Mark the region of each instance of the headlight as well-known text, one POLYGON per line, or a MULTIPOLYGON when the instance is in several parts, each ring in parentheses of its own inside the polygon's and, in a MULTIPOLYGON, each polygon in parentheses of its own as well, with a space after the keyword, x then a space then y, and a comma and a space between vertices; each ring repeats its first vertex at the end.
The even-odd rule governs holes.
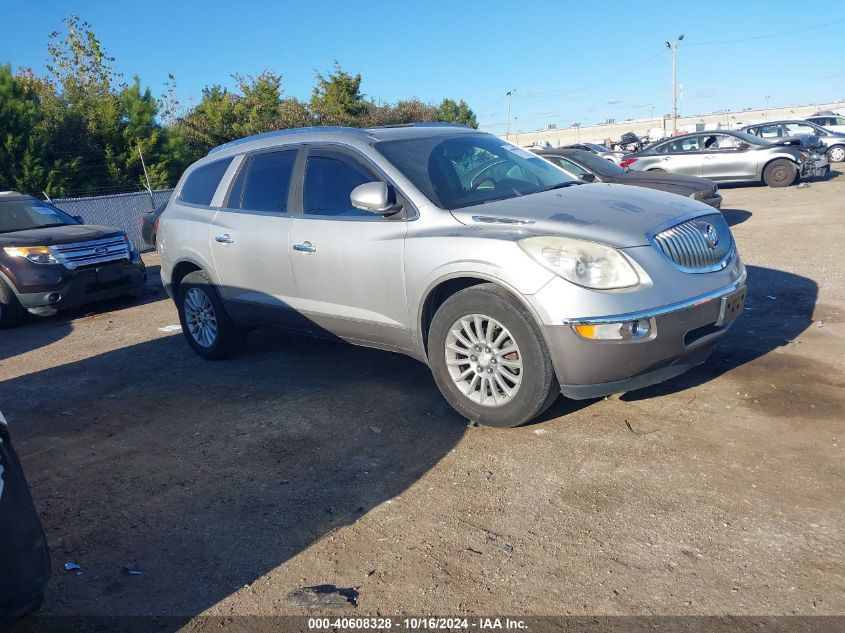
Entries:
POLYGON ((622 253, 613 247, 599 243, 569 238, 552 236, 526 238, 518 242, 525 252, 541 264, 556 274, 571 282, 584 287, 596 289, 614 289, 634 286, 639 283, 639 278, 635 270, 622 253))
POLYGON ((41 264, 55 264, 60 263, 52 254, 47 246, 32 246, 30 247, 4 247, 5 253, 11 257, 23 257, 34 263, 41 264))

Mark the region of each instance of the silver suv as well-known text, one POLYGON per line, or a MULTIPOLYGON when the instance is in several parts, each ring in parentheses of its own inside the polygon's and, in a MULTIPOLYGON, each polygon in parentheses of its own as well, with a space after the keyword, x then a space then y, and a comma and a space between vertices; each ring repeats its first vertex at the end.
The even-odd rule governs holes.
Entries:
POLYGON ((419 124, 371 129, 324 128, 283 131, 250 137, 220 146, 186 170, 159 222, 157 241, 163 284, 177 306, 184 333, 191 347, 204 358, 221 359, 237 352, 247 329, 268 324, 403 353, 428 364, 445 399, 466 418, 491 426, 517 426, 541 414, 560 394, 581 400, 626 391, 669 379, 706 360, 716 342, 743 310, 746 273, 723 215, 702 203, 669 193, 612 184, 581 184, 545 160, 491 135, 455 125, 419 124))

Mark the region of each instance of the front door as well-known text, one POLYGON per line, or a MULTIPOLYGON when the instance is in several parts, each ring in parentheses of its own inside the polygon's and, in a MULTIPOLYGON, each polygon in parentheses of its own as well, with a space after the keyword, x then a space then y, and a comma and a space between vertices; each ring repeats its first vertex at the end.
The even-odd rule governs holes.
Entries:
POLYGON ((658 154, 660 158, 655 167, 668 172, 692 176, 701 176, 703 167, 703 142, 701 137, 696 136, 681 137, 666 144, 664 150, 658 154))
POLYGON ((288 207, 292 177, 299 150, 289 150, 262 152, 249 155, 243 160, 226 197, 214 218, 209 237, 212 256, 223 297, 236 320, 292 326, 296 326, 295 314, 292 310, 291 301, 294 291, 288 248, 288 238, 291 222, 288 207))
POLYGON ((716 181, 745 180, 753 179, 756 173, 757 164, 748 147, 742 150, 741 140, 731 135, 721 134, 714 134, 707 137, 705 143, 705 157, 703 173, 703 177, 716 181))
POLYGON ((379 180, 376 170, 356 155, 335 149, 312 148, 308 152, 302 183, 301 214, 292 216, 289 238, 290 261, 296 293, 296 307, 318 333, 388 348, 408 348, 410 339, 409 319, 405 292, 404 247, 406 232, 405 211, 385 217, 355 208, 350 201, 350 193, 358 185, 379 180))

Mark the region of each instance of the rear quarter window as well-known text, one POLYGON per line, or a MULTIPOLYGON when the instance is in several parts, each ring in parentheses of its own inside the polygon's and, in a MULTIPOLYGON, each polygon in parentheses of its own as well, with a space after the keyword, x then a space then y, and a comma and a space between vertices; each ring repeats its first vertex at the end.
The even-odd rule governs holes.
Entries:
POLYGON ((210 205, 216 190, 224 174, 232 161, 232 157, 224 159, 203 165, 193 170, 182 185, 177 200, 182 202, 206 206, 210 205))

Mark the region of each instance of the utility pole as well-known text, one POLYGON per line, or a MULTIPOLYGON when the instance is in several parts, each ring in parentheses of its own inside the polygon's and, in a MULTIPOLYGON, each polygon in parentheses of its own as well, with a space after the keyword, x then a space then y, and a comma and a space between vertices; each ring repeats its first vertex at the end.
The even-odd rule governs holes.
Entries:
POLYGON ((672 128, 673 136, 677 133, 677 83, 676 62, 678 43, 684 39, 684 35, 681 34, 676 41, 671 43, 667 41, 665 43, 666 47, 671 50, 672 54, 672 128))
POLYGON ((511 107, 512 91, 507 91, 506 95, 508 99, 507 114, 506 140, 509 140, 510 117, 511 107))

